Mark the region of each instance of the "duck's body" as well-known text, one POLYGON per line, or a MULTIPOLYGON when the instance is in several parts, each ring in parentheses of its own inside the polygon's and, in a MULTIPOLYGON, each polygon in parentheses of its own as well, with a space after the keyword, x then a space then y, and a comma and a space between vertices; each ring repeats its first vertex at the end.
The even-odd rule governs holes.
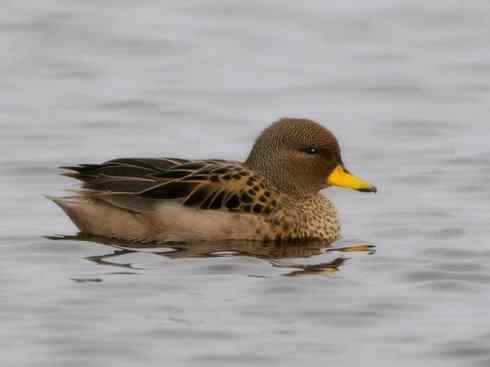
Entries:
MULTIPOLYGON (((117 159, 98 165, 82 165, 64 168, 71 170, 66 175, 82 180, 84 189, 76 196, 52 199, 63 209, 82 232, 130 241, 153 242, 209 240, 302 240, 311 239, 334 241, 341 235, 336 212, 332 203, 317 191, 328 185, 325 178, 332 178, 341 165, 340 151, 333 135, 319 125, 308 120, 290 119, 277 122, 260 136, 249 157, 245 163, 217 160, 190 160, 169 158, 155 159, 117 159), (305 149, 312 149, 313 144, 319 156, 312 160, 312 152, 306 153, 305 149), (295 131, 303 134, 299 137, 294 135, 295 131), (328 159, 319 155, 324 152, 328 159)), ((364 191, 375 191, 373 187, 359 180, 357 189, 364 191)))

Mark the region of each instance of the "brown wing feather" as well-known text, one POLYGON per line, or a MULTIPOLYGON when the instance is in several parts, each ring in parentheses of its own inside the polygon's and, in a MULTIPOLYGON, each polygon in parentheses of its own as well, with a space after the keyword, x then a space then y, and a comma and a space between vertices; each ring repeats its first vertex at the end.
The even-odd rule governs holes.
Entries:
POLYGON ((218 209, 241 212, 270 213, 279 205, 277 198, 278 193, 266 183, 265 179, 237 162, 233 162, 218 160, 196 160, 192 161, 172 158, 156 159, 126 159, 113 160, 97 165, 82 165, 71 167, 61 167, 73 171, 65 174, 81 180, 84 188, 107 194, 132 194, 146 199, 167 200, 179 200, 184 206, 197 207, 203 209, 218 209))

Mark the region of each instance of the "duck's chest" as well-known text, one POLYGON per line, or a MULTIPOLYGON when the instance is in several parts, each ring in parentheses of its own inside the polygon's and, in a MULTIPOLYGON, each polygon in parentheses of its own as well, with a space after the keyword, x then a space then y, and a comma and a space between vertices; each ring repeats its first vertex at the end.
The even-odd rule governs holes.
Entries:
POLYGON ((312 197, 288 203, 285 207, 277 211, 271 218, 270 223, 273 231, 278 239, 296 240, 307 239, 317 239, 329 241, 333 241, 339 238, 340 234, 340 226, 338 221, 337 212, 332 202, 322 195, 312 197))

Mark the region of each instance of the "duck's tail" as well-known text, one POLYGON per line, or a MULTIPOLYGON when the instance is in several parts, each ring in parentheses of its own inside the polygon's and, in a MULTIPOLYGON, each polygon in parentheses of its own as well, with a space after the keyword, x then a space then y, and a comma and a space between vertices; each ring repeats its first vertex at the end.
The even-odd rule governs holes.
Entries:
POLYGON ((121 209, 102 200, 93 197, 83 196, 75 196, 59 197, 45 196, 59 206, 69 217, 82 233, 88 233, 108 237, 119 238, 127 240, 144 241, 148 234, 148 223, 146 223, 144 217, 140 216, 136 213, 121 209))

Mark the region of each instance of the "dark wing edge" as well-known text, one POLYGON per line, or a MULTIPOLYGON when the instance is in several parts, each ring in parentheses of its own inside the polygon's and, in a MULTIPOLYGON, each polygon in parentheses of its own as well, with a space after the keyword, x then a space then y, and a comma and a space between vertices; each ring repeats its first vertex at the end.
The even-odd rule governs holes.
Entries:
POLYGON ((107 161, 101 164, 88 164, 60 167, 71 171, 63 174, 77 179, 83 182, 83 188, 100 195, 132 195, 146 199, 163 200, 177 200, 185 206, 206 209, 221 209, 240 212, 253 212, 257 214, 270 211, 271 201, 268 196, 264 196, 267 188, 263 179, 247 168, 237 162, 217 160, 190 160, 171 158, 156 159, 140 158, 124 158, 107 161), (255 195, 257 199, 257 203, 252 202, 255 195))
POLYGON ((190 160, 174 158, 164 158, 160 159, 148 158, 123 158, 111 160, 100 164, 82 164, 75 166, 62 166, 61 169, 70 170, 62 175, 81 180, 83 188, 90 190, 118 193, 131 193, 136 194, 152 187, 158 182, 158 175, 173 167, 188 163, 190 160))

